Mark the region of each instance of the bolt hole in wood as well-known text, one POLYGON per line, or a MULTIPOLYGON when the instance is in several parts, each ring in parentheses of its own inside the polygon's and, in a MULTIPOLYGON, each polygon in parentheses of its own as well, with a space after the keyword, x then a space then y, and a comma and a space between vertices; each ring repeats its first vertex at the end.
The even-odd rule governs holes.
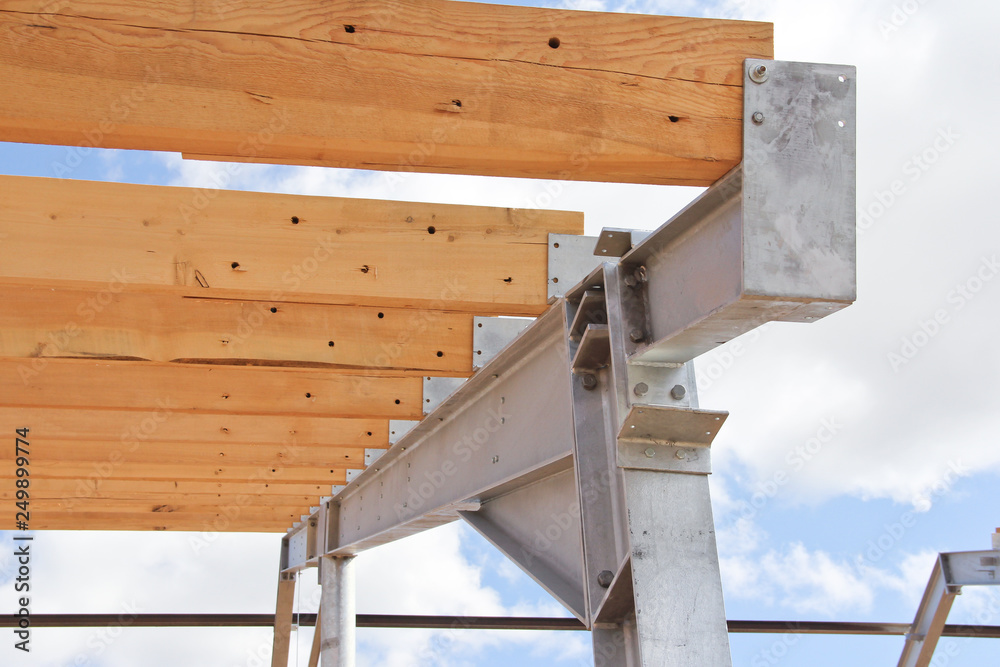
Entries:
POLYGON ((356 30, 354 25, 347 24, 343 26, 346 33, 355 33, 356 30))
POLYGON ((240 266, 240 264, 239 263, 234 261, 234 262, 231 263, 231 268, 235 270, 239 268, 240 266))
POLYGON ((290 220, 292 224, 299 224, 300 220, 298 216, 291 216, 290 220))
POLYGON ((668 118, 671 123, 675 123, 679 122, 680 118, 677 116, 673 115, 669 115, 668 118))
POLYGON ((554 248, 558 249, 560 246, 558 242, 555 242, 553 245, 554 248))
POLYGON ((311 393, 308 392, 304 394, 307 399, 312 397, 311 393))
POLYGON ((382 312, 378 312, 377 317, 380 319, 384 318, 384 313, 382 312))
POLYGON ((439 357, 439 358, 444 356, 444 355, 443 351, 437 351, 436 356, 439 357))
POLYGON ((328 346, 332 348, 333 347, 335 346, 335 342, 331 340, 332 341, 328 341, 328 346))
POLYGON ((547 41, 550 48, 556 49, 560 47, 561 43, 560 39, 557 37, 552 37, 547 41))
POLYGON ((271 307, 270 310, 271 313, 275 313, 277 312, 277 308, 275 307, 271 307))
POLYGON ((401 403, 400 399, 395 399, 395 404, 399 405, 401 403))
POLYGON ((433 226, 429 226, 427 229, 428 234, 435 234, 436 232, 436 228, 433 226))

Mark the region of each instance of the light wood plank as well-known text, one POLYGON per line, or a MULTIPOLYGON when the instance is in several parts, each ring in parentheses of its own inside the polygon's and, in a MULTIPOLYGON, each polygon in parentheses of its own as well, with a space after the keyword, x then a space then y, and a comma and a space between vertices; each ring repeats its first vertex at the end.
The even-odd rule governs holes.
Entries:
POLYGON ((0 315, 0 357, 53 357, 99 359, 130 359, 172 362, 321 368, 391 372, 395 374, 470 375, 472 368, 472 315, 436 311, 184 298, 174 295, 122 292, 111 294, 76 289, 0 286, 4 307, 0 315))
MULTIPOLYGON (((306 499, 303 504, 315 505, 318 498, 331 495, 331 484, 253 482, 156 480, 152 479, 136 480, 99 478, 81 479, 65 479, 35 476, 31 482, 31 497, 58 499, 93 498, 152 500, 182 498, 196 496, 224 498, 226 502, 242 502, 235 499, 245 499, 251 504, 268 504, 271 496, 306 499)), ((0 498, 6 499, 15 498, 14 487, 0 489, 0 498)))
POLYGON ((29 427, 33 439, 112 441, 127 447, 153 439, 169 442, 211 444, 245 444, 288 443, 300 446, 339 444, 354 447, 383 448, 388 447, 388 424, 386 420, 370 419, 299 417, 264 415, 203 414, 169 411, 159 408, 150 411, 62 409, 27 407, 0 407, 0 428, 11 433, 17 428, 29 427))
MULTIPOLYGON (((266 483, 273 486, 287 484, 301 485, 305 484, 329 487, 345 483, 346 467, 333 466, 315 467, 262 466, 172 463, 146 463, 123 460, 110 460, 101 462, 54 461, 34 456, 31 460, 31 475, 36 478, 61 479, 88 484, 95 480, 118 480, 175 482, 209 482, 266 483)), ((15 477, 9 464, 0 463, 0 479, 10 480, 15 477)))
MULTIPOLYGON (((121 462, 165 464, 182 462, 187 465, 223 465, 294 468, 364 468, 365 449, 332 445, 297 445, 290 442, 282 444, 225 444, 179 443, 155 441, 137 441, 131 445, 123 445, 119 442, 93 441, 66 441, 37 437, 31 440, 34 454, 31 461, 35 466, 51 460, 55 465, 65 462, 89 462, 98 465, 108 461, 121 462)), ((0 460, 0 471, 6 466, 9 473, 14 461, 13 447, 11 453, 0 460)))
MULTIPOLYGON (((317 311, 280 305, 293 302, 423 308, 432 312, 392 317, 393 323, 367 323, 356 335, 382 330, 400 337, 400 326, 411 325, 410 335, 424 337, 439 332, 443 343, 458 321, 435 312, 444 310, 488 314, 539 314, 547 305, 547 233, 582 233, 582 214, 557 212, 283 195, 181 188, 20 177, 0 177, 0 231, 4 236, 4 260, 0 265, 0 283, 61 289, 73 286, 96 293, 76 305, 72 321, 81 327, 98 320, 121 292, 144 291, 203 298, 251 300, 260 304, 244 306, 249 324, 260 320, 259 333, 282 332, 274 324, 297 325, 317 311)), ((373 312, 365 309, 354 316, 360 320, 373 312)), ((451 345, 466 344, 461 335, 451 345)))
POLYGON ((194 0, 162 3, 151 0, 85 0, 63 9, 44 0, 8 0, 0 13, 0 64, 0 140, 162 150, 214 156, 358 168, 652 183, 708 185, 740 161, 742 61, 748 57, 772 58, 771 24, 657 16, 595 13, 434 0, 354 1, 291 0, 277 4, 262 0, 219 3, 214 9, 194 0))
MULTIPOLYGON (((192 549, 211 545, 210 538, 217 532, 250 532, 283 533, 293 524, 292 520, 270 514, 255 516, 247 514, 239 518, 231 518, 222 513, 186 513, 166 512, 143 514, 128 512, 47 512, 32 515, 30 524, 31 530, 89 530, 112 531, 191 531, 203 534, 192 537, 192 549)), ((7 510, 0 510, 0 521, 11 526, 15 516, 7 510)))
POLYGON ((422 415, 422 380, 418 377, 384 377, 350 376, 321 371, 300 369, 162 364, 129 361, 97 362, 68 359, 38 358, 27 360, 0 359, 0 405, 11 407, 98 409, 153 411, 162 422, 173 414, 183 412, 312 417, 337 417, 419 419, 422 415))

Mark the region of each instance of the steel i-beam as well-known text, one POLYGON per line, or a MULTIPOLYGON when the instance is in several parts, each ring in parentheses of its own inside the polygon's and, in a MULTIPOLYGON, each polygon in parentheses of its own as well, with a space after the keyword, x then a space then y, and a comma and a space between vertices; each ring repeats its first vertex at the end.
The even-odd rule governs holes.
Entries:
POLYGON ((605 229, 594 252, 602 259, 621 258, 601 264, 501 351, 316 512, 286 536, 286 572, 313 565, 322 557, 349 557, 369 548, 461 517, 592 629, 597 665, 696 665, 728 667, 731 662, 707 476, 711 472, 710 447, 727 414, 698 409, 692 358, 770 320, 810 322, 849 305, 855 298, 854 145, 855 76, 853 67, 747 60, 744 87, 744 162, 648 237, 605 229))

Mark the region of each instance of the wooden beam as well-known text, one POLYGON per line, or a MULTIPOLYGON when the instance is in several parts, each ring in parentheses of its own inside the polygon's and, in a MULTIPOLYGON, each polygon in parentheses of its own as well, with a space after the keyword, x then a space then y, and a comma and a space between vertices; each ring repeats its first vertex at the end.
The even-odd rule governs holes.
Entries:
POLYGON ((294 598, 296 579, 294 575, 279 574, 276 602, 276 607, 271 666, 276 667, 288 667, 289 650, 292 628, 292 618, 294 606, 294 598))
POLYGON ((0 357, 52 357, 98 359, 128 359, 171 362, 324 368, 398 374, 468 376, 472 370, 472 315, 434 311, 348 306, 193 299, 174 295, 127 292, 104 294, 97 290, 57 289, 17 286, 0 286, 4 307, 0 317, 0 357))
MULTIPOLYGON (((272 467, 362 469, 366 466, 364 449, 354 447, 283 444, 226 444, 180 443, 153 441, 138 441, 132 446, 123 446, 120 442, 51 440, 43 436, 31 438, 36 452, 31 462, 43 465, 47 459, 59 464, 66 462, 79 462, 99 464, 109 461, 127 461, 139 464, 149 463, 158 464, 182 463, 186 465, 212 465, 272 467)), ((3 458, 0 466, 12 467, 12 456, 3 458)))
MULTIPOLYGON (((290 1, 243 0, 212 9, 192 0, 164 4, 153 0, 82 0, 63 10, 45 0, 8 0, 0 13, 0 64, 0 140, 172 151, 216 157, 357 168, 669 184, 709 185, 741 160, 742 60, 772 57, 772 25, 761 23, 571 11, 432 0, 290 1)), ((68 157, 62 177, 79 157, 68 157)))
MULTIPOLYGON (((309 503, 314 504, 313 499, 331 495, 330 484, 315 484, 283 482, 279 483, 263 480, 252 482, 232 482, 223 480, 201 481, 157 480, 150 479, 138 480, 101 478, 80 480, 42 477, 31 480, 31 496, 46 498, 118 498, 155 499, 174 495, 181 497, 199 495, 246 497, 260 500, 266 504, 268 495, 295 495, 310 498, 309 503)), ((15 497, 15 493, 12 489, 0 489, 0 498, 6 499, 15 497)), ((343 483, 342 476, 339 483, 343 483)))
POLYGON ((154 413, 161 423, 177 412, 316 417, 336 417, 418 419, 422 417, 422 380, 418 377, 388 377, 352 376, 306 369, 264 368, 162 364, 129 361, 99 362, 69 359, 38 358, 29 360, 0 359, 0 405, 11 407, 132 410, 154 413))
MULTIPOLYGON (((100 462, 57 461, 36 456, 31 459, 32 476, 68 480, 78 483, 88 484, 96 480, 119 480, 177 482, 230 482, 253 484, 262 482, 275 486, 287 484, 298 486, 304 484, 328 487, 345 483, 346 467, 328 466, 321 468, 309 467, 232 465, 228 464, 146 463, 116 459, 100 462)), ((15 477, 9 464, 0 465, 0 479, 9 480, 15 477)))
MULTIPOLYGON (((236 318, 235 336, 251 332, 242 352, 219 350, 217 357, 226 358, 233 354, 260 355, 265 337, 305 333, 315 343, 318 326, 336 316, 329 310, 311 329, 303 319, 319 312, 314 308, 292 308, 289 303, 323 303, 430 309, 408 317, 392 315, 392 322, 367 323, 372 310, 359 311, 349 322, 366 322, 340 343, 350 350, 353 343, 362 359, 372 350, 352 342, 359 336, 394 347, 405 326, 420 341, 433 334, 458 349, 472 333, 446 333, 461 322, 437 311, 537 315, 547 305, 547 233, 583 233, 583 214, 558 212, 283 195, 18 177, 0 177, 0 231, 4 236, 4 260, 0 265, 0 285, 85 289, 95 293, 74 304, 72 322, 82 327, 104 317, 114 298, 124 292, 152 292, 208 299, 239 299, 260 303, 224 307, 205 324, 228 325, 236 318), (389 340, 370 335, 382 331, 389 340)), ((337 348, 311 351, 310 359, 337 362, 337 348)), ((210 306, 193 304, 187 312, 210 312, 210 306)), ((138 343, 140 357, 150 357, 138 343)), ((158 355, 172 355, 169 346, 158 355)))
POLYGON ((36 437, 58 440, 115 441, 127 447, 153 439, 170 442, 230 445, 235 444, 293 444, 299 446, 339 444, 352 447, 384 448, 388 446, 388 425, 387 420, 261 415, 207 414, 178 412, 172 411, 168 416, 160 407, 147 411, 67 409, 55 409, 31 407, 0 407, 0 427, 7 431, 28 426, 36 437))
MULTIPOLYGON (((83 499, 128 500, 174 504, 190 503, 198 505, 217 504, 308 507, 317 505, 320 498, 331 495, 331 485, 247 483, 221 482, 193 482, 145 480, 122 480, 118 479, 84 480, 36 477, 31 480, 31 499, 62 501, 66 502, 83 499)), ((12 484, 10 489, 0 489, 0 500, 16 501, 16 489, 12 484)))
MULTIPOLYGON (((247 513, 237 518, 231 518, 220 512, 208 513, 188 513, 166 512, 150 513, 146 515, 128 512, 51 512, 42 514, 31 514, 31 530, 90 530, 113 531, 185 531, 204 532, 210 535, 216 532, 254 532, 283 533, 293 524, 292 520, 270 514, 260 515, 251 515, 247 513)), ((13 526, 14 514, 8 510, 0 510, 0 521, 13 526)), ((207 538, 199 538, 195 535, 194 540, 202 539, 207 542, 207 538)))

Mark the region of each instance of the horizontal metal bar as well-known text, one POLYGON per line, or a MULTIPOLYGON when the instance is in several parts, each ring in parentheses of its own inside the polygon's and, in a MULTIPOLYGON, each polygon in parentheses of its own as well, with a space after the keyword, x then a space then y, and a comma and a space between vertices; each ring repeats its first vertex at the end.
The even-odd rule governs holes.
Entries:
MULTIPOLYGON (((61 628, 100 627, 117 624, 126 627, 271 627, 274 623, 274 614, 222 614, 216 613, 194 614, 151 614, 33 614, 30 618, 32 628, 61 628)), ((371 628, 539 630, 585 631, 584 625, 576 618, 405 615, 379 614, 357 614, 357 627, 371 628)), ((729 633, 900 636, 909 631, 910 623, 896 623, 828 621, 784 621, 728 620, 729 633)), ((1000 638, 1000 625, 945 625, 943 636, 967 638, 1000 638)), ((301 613, 294 617, 298 626, 312 627, 316 622, 316 613, 301 613)), ((17 627, 19 620, 17 614, 0 615, 0 627, 17 627)))

